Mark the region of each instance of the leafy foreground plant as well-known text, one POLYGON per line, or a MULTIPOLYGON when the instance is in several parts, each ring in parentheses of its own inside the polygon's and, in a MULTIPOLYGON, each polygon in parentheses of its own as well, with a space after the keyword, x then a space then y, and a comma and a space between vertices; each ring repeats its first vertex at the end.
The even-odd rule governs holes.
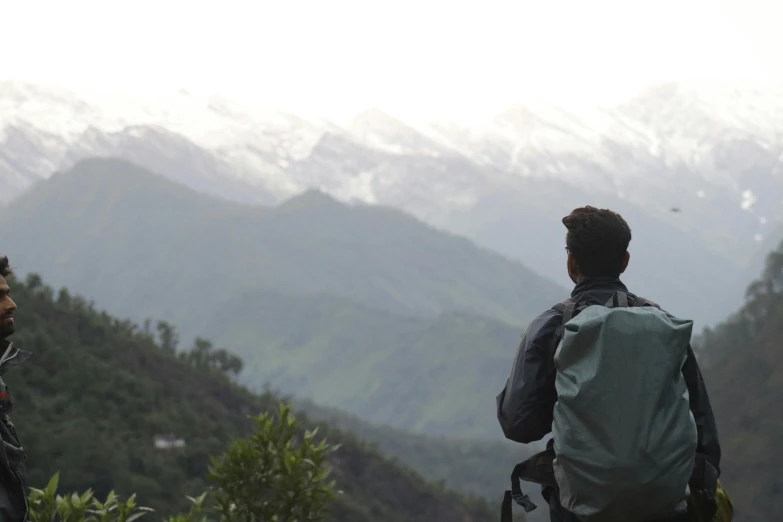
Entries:
MULTIPOLYGON (((307 431, 300 437, 296 419, 289 404, 281 404, 275 417, 267 412, 255 418, 256 426, 253 434, 247 438, 234 441, 223 455, 213 459, 207 475, 214 485, 199 497, 188 497, 192 504, 190 512, 170 517, 167 522, 319 522, 327 519, 330 506, 340 492, 335 490, 335 481, 328 481, 330 470, 326 464, 326 457, 340 446, 316 441, 317 430, 307 431)), ((59 476, 57 472, 43 490, 32 488, 29 498, 31 522, 132 522, 154 510, 136 504, 135 493, 123 502, 112 490, 103 503, 94 497, 90 489, 83 494, 57 495, 59 476)))

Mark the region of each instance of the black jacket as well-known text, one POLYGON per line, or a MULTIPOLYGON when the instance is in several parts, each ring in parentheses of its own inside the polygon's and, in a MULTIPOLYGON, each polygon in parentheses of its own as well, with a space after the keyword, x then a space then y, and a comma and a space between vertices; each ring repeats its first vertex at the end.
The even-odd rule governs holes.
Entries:
MULTIPOLYGON (((9 417, 12 407, 9 388, 0 377, 0 445, 0 522, 23 522, 29 519, 29 508, 27 498, 27 486, 25 481, 26 463, 26 454, 20 442, 14 426, 9 417)), ((12 344, 5 340, 0 340, 0 356, 4 356, 0 362, 0 376, 11 367, 25 361, 31 354, 15 348, 12 344)))
MULTIPOLYGON (((525 332, 512 367, 510 376, 503 391, 497 396, 497 416, 506 438, 521 443, 529 443, 540 440, 551 432, 554 407, 556 400, 554 354, 555 329, 562 323, 562 313, 552 307, 532 321, 525 332)), ((692 349, 688 347, 688 356, 682 370, 688 388, 691 409, 696 422, 698 434, 698 452, 705 454, 709 462, 720 472, 721 450, 715 421, 705 385, 692 349)), ((584 278, 574 289, 571 295, 578 303, 593 304, 604 304, 616 291, 622 291, 633 297, 622 282, 615 278, 584 278)))

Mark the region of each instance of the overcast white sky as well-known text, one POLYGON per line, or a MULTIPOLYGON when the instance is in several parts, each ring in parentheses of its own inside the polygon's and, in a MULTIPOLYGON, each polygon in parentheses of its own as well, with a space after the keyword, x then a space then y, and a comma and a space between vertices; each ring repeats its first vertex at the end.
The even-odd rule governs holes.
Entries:
POLYGON ((0 76, 77 86, 105 87, 133 92, 187 89, 216 92, 245 101, 341 118, 373 104, 408 117, 468 117, 502 109, 533 96, 545 96, 566 104, 602 103, 625 96, 650 83, 688 77, 740 77, 760 81, 782 81, 783 2, 775 0, 505 0, 242 0, 130 0, 0 0, 0 76))

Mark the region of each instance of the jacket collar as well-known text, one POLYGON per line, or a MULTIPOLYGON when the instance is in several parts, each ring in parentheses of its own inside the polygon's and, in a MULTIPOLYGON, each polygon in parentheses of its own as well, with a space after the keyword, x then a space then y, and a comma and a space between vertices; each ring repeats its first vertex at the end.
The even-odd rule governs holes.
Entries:
POLYGON ((575 297, 586 292, 598 290, 615 292, 616 291, 629 292, 626 286, 619 278, 613 277, 584 277, 580 282, 576 284, 571 294, 571 297, 575 297))
POLYGON ((25 362, 32 354, 31 352, 19 349, 14 346, 13 343, 5 339, 0 339, 0 376, 4 374, 11 367, 25 362))

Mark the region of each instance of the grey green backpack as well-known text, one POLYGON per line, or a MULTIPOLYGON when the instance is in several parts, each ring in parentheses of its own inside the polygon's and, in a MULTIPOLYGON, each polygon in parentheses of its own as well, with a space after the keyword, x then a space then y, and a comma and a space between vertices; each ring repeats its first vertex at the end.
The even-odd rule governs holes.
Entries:
POLYGON ((554 407, 553 452, 543 452, 518 465, 512 476, 512 490, 505 493, 503 518, 509 516, 512 499, 529 511, 536 507, 519 489, 518 478, 558 487, 561 505, 584 522, 641 522, 670 518, 685 510, 690 493, 688 485, 694 469, 697 445, 697 428, 690 410, 687 388, 682 372, 693 327, 692 321, 675 318, 647 300, 618 292, 604 305, 582 306, 569 299, 556 307, 563 313, 563 323, 558 332, 559 343, 555 353, 557 402, 554 407))

